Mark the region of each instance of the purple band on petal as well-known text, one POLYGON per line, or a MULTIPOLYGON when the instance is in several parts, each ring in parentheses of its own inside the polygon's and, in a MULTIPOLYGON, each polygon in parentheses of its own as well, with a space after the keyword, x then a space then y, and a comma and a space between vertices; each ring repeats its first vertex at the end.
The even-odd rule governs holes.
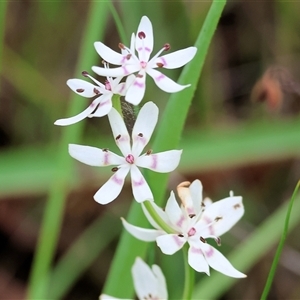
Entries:
POLYGON ((122 66, 122 68, 124 71, 124 75, 128 75, 129 73, 129 72, 126 68, 126 66, 122 66))
POLYGON ((167 64, 166 59, 165 61, 164 57, 160 57, 161 60, 164 66, 168 65, 167 64))
POLYGON ((144 83, 140 83, 136 81, 135 80, 134 85, 139 87, 142 88, 144 87, 144 83))
POLYGON ((181 246, 182 245, 182 241, 180 237, 175 235, 173 236, 174 240, 178 246, 181 246))
POLYGON ((157 155, 151 155, 152 159, 152 163, 151 167, 152 169, 156 169, 157 165, 157 155))
POLYGON ((112 179, 116 184, 121 185, 123 184, 123 180, 118 178, 116 175, 118 174, 116 172, 115 176, 112 177, 112 179))
MULTIPOLYGON (((212 220, 207 217, 203 217, 203 221, 204 220, 206 224, 208 224, 212 223, 212 220)), ((213 226, 209 226, 208 229, 209 227, 209 231, 210 235, 214 235, 214 233, 213 226)))
POLYGON ((214 251, 212 246, 211 248, 210 246, 209 251, 205 251, 206 256, 209 257, 213 256, 214 255, 214 251))
POLYGON ((132 180, 133 187, 134 186, 140 186, 144 184, 144 181, 142 177, 139 181, 136 181, 132 180))
POLYGON ((104 157, 104 165, 108 165, 109 163, 109 153, 107 152, 105 152, 104 157))
POLYGON ((165 78, 165 75, 163 74, 159 75, 161 76, 156 77, 156 80, 159 81, 165 78))
POLYGON ((148 52, 149 52, 153 51, 148 47, 140 47, 136 50, 139 52, 143 50, 143 49, 148 52))
POLYGON ((184 216, 180 216, 182 217, 179 219, 180 220, 176 222, 176 225, 180 227, 182 226, 184 220, 185 220, 184 216))
POLYGON ((202 250, 194 247, 191 247, 190 250, 191 251, 194 253, 203 254, 202 250))

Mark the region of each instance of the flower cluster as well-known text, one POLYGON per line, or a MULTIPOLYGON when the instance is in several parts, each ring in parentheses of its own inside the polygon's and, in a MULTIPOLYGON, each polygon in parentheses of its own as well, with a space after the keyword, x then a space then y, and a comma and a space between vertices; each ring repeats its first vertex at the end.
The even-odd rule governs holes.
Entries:
MULTIPOLYGON (((127 231, 138 239, 145 241, 155 241, 163 253, 169 255, 173 254, 179 250, 188 242, 189 247, 188 256, 188 263, 194 270, 208 274, 210 267, 228 276, 239 278, 246 276, 234 268, 230 263, 221 253, 208 243, 208 239, 213 239, 217 245, 221 244, 220 236, 229 230, 242 216, 244 212, 242 197, 232 195, 213 204, 209 198, 202 199, 202 184, 198 179, 191 183, 183 182, 176 188, 182 205, 178 204, 172 191, 164 210, 156 205, 151 189, 139 168, 145 168, 156 172, 165 173, 175 170, 181 158, 182 150, 169 150, 164 152, 156 153, 149 149, 144 150, 150 140, 158 121, 159 109, 153 102, 147 102, 142 107, 137 115, 131 116, 135 121, 133 127, 129 127, 123 114, 122 108, 126 102, 131 106, 140 104, 144 97, 146 85, 146 75, 150 76, 158 87, 164 91, 170 93, 179 92, 191 85, 179 85, 158 70, 162 68, 173 69, 181 67, 193 59, 197 51, 196 47, 190 47, 168 54, 160 55, 171 48, 167 43, 150 59, 154 44, 152 24, 147 17, 143 16, 138 27, 137 33, 132 35, 129 47, 119 43, 120 53, 109 48, 100 41, 94 44, 96 50, 103 60, 104 67, 93 66, 92 71, 101 76, 107 76, 104 85, 85 71, 81 74, 90 79, 93 83, 78 79, 68 79, 67 84, 76 94, 93 99, 89 106, 82 112, 75 116, 57 120, 54 124, 62 126, 70 125, 87 118, 108 116, 108 120, 111 128, 114 140, 122 155, 118 155, 106 148, 99 148, 83 145, 69 144, 69 153, 73 158, 87 165, 100 167, 111 166, 113 174, 103 186, 94 194, 94 199, 101 204, 110 203, 118 197, 124 185, 126 176, 130 173, 132 190, 134 198, 141 205, 146 218, 155 229, 146 229, 135 226, 122 219, 123 224, 127 231), (110 68, 109 63, 117 67, 110 68)), ((159 267, 155 265, 150 268, 141 259, 137 258, 132 269, 134 285, 139 299, 167 299, 168 296, 164 277, 159 267)), ((99 299, 117 299, 110 296, 102 294, 99 299)))

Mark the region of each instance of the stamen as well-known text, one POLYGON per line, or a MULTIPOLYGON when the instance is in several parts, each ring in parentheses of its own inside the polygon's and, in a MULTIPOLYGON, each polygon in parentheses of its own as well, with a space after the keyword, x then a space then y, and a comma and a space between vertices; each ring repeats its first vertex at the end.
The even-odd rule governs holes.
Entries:
POLYGON ((138 134, 139 137, 143 137, 143 134, 141 133, 138 134))
POLYGON ((82 74, 84 77, 88 77, 89 73, 87 71, 83 71, 82 74))
POLYGON ((192 218, 196 216, 195 214, 189 214, 189 217, 192 218))
POLYGON ((82 93, 84 92, 84 89, 80 88, 75 90, 77 91, 75 92, 82 93))
POLYGON ((118 170, 119 168, 118 167, 114 167, 110 170, 113 172, 119 171, 118 170))
POLYGON ((179 237, 184 237, 184 235, 182 234, 178 234, 179 237))
POLYGON ((127 54, 126 59, 129 60, 132 56, 132 54, 127 54))
POLYGON ((141 74, 137 74, 136 77, 141 78, 143 78, 143 75, 141 74))
POLYGON ((159 68, 163 68, 164 64, 162 63, 156 63, 156 64, 159 68))
POLYGON ((138 37, 141 39, 145 39, 146 38, 146 34, 142 31, 138 33, 138 37))
POLYGON ((167 42, 164 46, 164 50, 167 51, 171 48, 170 44, 168 43, 167 42))
POLYGON ((120 43, 119 42, 118 46, 120 49, 125 50, 125 48, 124 44, 120 43))
POLYGON ((221 246, 221 238, 219 237, 218 236, 215 240, 218 246, 221 246))
POLYGON ((191 236, 195 235, 196 231, 196 230, 193 226, 188 232, 188 236, 191 236))
POLYGON ((120 134, 114 139, 118 140, 122 137, 121 136, 120 134))
POLYGON ((102 151, 104 152, 108 152, 109 149, 107 148, 103 148, 102 151))
POLYGON ((97 96, 98 94, 99 96, 100 92, 98 89, 94 88, 93 91, 97 96))
POLYGON ((241 207, 241 205, 240 204, 236 204, 233 206, 235 210, 236 209, 237 209, 241 207))
POLYGON ((216 217, 215 220, 215 222, 219 222, 217 221, 222 220, 222 217, 216 217))
POLYGON ((208 243, 207 242, 201 235, 200 237, 200 241, 204 243, 208 243))
POLYGON ((147 150, 146 155, 151 155, 152 153, 152 149, 148 149, 150 150, 147 150))

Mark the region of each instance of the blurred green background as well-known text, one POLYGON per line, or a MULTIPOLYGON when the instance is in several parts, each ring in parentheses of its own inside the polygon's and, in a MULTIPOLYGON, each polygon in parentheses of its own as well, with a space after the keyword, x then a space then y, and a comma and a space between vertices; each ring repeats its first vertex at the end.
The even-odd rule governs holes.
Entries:
MULTIPOLYGON (((180 144, 184 150, 180 166, 171 176, 169 188, 174 189, 181 181, 199 178, 204 186, 204 195, 216 200, 226 197, 230 190, 244 198, 245 216, 233 230, 224 236, 221 251, 227 253, 263 223, 291 194, 299 178, 300 123, 299 116, 300 101, 299 68, 300 41, 299 2, 265 1, 258 2, 228 1, 209 51, 180 144)), ((115 150, 107 118, 95 118, 73 126, 80 134, 73 140, 63 142, 63 128, 52 125, 55 120, 77 114, 80 110, 70 112, 69 105, 74 101, 84 108, 90 103, 84 98, 75 98, 65 83, 68 78, 82 78, 81 72, 101 63, 101 59, 94 51, 93 44, 83 45, 92 2, 9 1, 0 3, 0 36, 2 40, 0 52, 1 85, 0 90, 0 242, 0 299, 21 299, 25 297, 30 271, 46 201, 57 172, 57 161, 62 150, 67 154, 67 142, 76 142, 115 150), (87 56, 93 63, 78 67, 78 58, 83 47, 91 49, 87 56)), ((108 178, 110 170, 85 166, 68 157, 67 162, 72 171, 68 177, 65 192, 67 199, 55 260, 57 268, 53 270, 57 290, 52 297, 67 299, 96 299, 101 291, 121 230, 120 216, 125 216, 132 200, 129 183, 115 202, 104 207, 93 201, 93 194, 108 178), (62 261, 72 244, 73 250, 68 260, 62 261), (76 273, 70 266, 79 264, 76 273), (84 234, 85 239, 78 240, 84 234)), ((115 1, 113 5, 119 13, 127 37, 137 29, 141 16, 147 15, 154 25, 154 54, 167 42, 171 44, 171 52, 189 46, 194 43, 211 3, 199 1, 123 2, 115 1)), ((288 239, 271 293, 272 299, 299 299, 300 259, 299 230, 294 229, 288 239)), ((233 286, 213 297, 221 299, 257 299, 261 294, 275 250, 272 245, 263 251, 247 271, 248 279, 234 282, 233 286)), ((98 20, 99 40, 117 51, 120 40, 109 5, 98 20)), ((148 79, 145 101, 153 100, 163 111, 169 95, 156 88, 152 81, 148 79)), ((181 70, 165 70, 165 74, 176 80, 181 70)), ((184 279, 179 276, 170 280, 169 285, 184 279)), ((162 267, 165 274, 171 273, 166 264, 162 267)), ((175 256, 166 260, 181 261, 181 257, 175 256)), ((206 276, 198 275, 199 281, 206 276)))

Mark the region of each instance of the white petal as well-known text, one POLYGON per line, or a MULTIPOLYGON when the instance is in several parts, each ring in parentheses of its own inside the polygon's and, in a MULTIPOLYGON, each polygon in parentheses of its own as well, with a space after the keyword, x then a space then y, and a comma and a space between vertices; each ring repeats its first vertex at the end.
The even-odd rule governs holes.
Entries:
POLYGON ((179 237, 178 234, 166 234, 157 237, 156 240, 158 246, 164 254, 171 255, 173 254, 182 248, 186 241, 184 237, 179 237))
POLYGON ((63 126, 70 125, 78 122, 84 119, 90 115, 95 109, 99 103, 99 97, 92 102, 89 107, 82 112, 75 116, 68 118, 56 120, 54 124, 56 125, 63 126))
POLYGON ((139 55, 139 59, 145 62, 147 62, 153 49, 153 30, 151 22, 148 17, 144 16, 141 19, 140 24, 139 24, 136 36, 136 50, 138 51, 139 55), (145 38, 140 39, 139 34, 141 32, 145 33, 145 38))
MULTIPOLYGON (((197 47, 191 47, 180 50, 174 52, 157 58, 154 63, 155 65, 159 64, 163 64, 163 68, 169 69, 173 69, 181 67, 186 64, 191 60, 192 60, 195 55, 197 51, 197 47)), ((152 63, 152 61, 148 63, 152 63)))
POLYGON ((236 278, 242 278, 247 277, 246 275, 242 273, 235 269, 227 259, 217 250, 208 244, 203 244, 202 248, 205 258, 209 265, 211 267, 219 272, 220 272, 228 276, 236 278))
POLYGON ((189 189, 192 201, 192 203, 194 210, 194 212, 197 216, 202 210, 202 199, 203 187, 201 182, 199 181, 201 180, 194 180, 190 186, 189 189))
POLYGON ((96 66, 93 66, 92 69, 95 73, 101 76, 108 76, 113 77, 126 76, 131 74, 140 70, 140 66, 137 64, 132 64, 130 65, 125 65, 120 67, 114 68, 104 68, 96 66))
POLYGON ((90 98, 96 96, 94 95, 98 95, 94 92, 94 89, 100 90, 99 87, 92 84, 83 80, 79 79, 69 79, 67 82, 67 84, 75 93, 84 97, 90 98))
POLYGON ((153 200, 153 195, 144 177, 138 168, 134 165, 132 165, 131 168, 131 175, 132 189, 134 197, 137 202, 142 202, 146 200, 153 200))
POLYGON ((154 103, 150 101, 143 106, 139 112, 133 128, 132 135, 132 151, 135 156, 139 156, 142 151, 149 141, 151 137, 158 120, 158 112, 159 112, 158 108, 154 103))
POLYGON ((153 274, 156 276, 157 280, 157 287, 158 291, 157 298, 163 300, 169 299, 168 298, 168 294, 167 290, 166 281, 161 269, 160 268, 159 266, 155 265, 153 265, 152 268, 153 274))
POLYGON ((96 42, 95 41, 94 46, 97 52, 103 60, 109 63, 116 65, 120 65, 124 63, 124 59, 125 59, 123 55, 111 49, 101 42, 96 42))
POLYGON ((198 249, 192 246, 190 246, 188 253, 188 262, 191 267, 198 272, 203 272, 207 274, 208 275, 210 275, 209 268, 209 266, 207 262, 204 257, 203 252, 202 253, 201 249, 198 249))
POLYGON ((105 294, 101 294, 99 298, 99 300, 123 300, 120 298, 116 298, 105 294))
POLYGON ((140 156, 136 161, 136 165, 158 172, 163 173, 171 172, 172 171, 178 166, 180 159, 182 151, 183 150, 169 150, 171 151, 160 152, 160 153, 140 156))
POLYGON ((98 190, 94 196, 94 200, 99 203, 101 204, 105 204, 109 203, 117 198, 117 197, 120 193, 122 189, 124 184, 125 178, 129 171, 129 168, 126 166, 122 167, 120 167, 118 171, 114 173, 104 185, 98 190))
POLYGON ((123 119, 116 109, 112 108, 109 114, 108 115, 109 121, 113 134, 116 143, 119 148, 124 156, 125 157, 129 154, 131 154, 130 137, 123 119))
POLYGON ((85 146, 73 144, 69 144, 69 153, 71 156, 79 161, 88 165, 95 166, 101 166, 118 165, 124 163, 124 158, 115 154, 112 152, 106 149, 102 149, 94 147, 89 146, 85 146))
POLYGON ((125 100, 130 103, 134 105, 138 105, 140 103, 144 96, 146 87, 146 74, 144 71, 140 71, 138 75, 139 76, 136 76, 134 80, 128 89, 125 98, 125 100))
POLYGON ((156 240, 156 238, 160 236, 163 232, 159 230, 151 229, 147 229, 138 227, 131 224, 126 221, 125 219, 121 218, 123 225, 128 232, 136 238, 143 241, 147 242, 151 242, 156 240))
POLYGON ((112 103, 111 99, 112 97, 112 93, 106 93, 108 94, 103 94, 103 95, 99 97, 100 102, 95 112, 90 115, 90 117, 101 117, 108 114, 110 111, 112 107, 112 103))
POLYGON ((172 93, 180 91, 190 86, 190 84, 186 85, 180 85, 175 82, 171 79, 166 76, 162 73, 156 70, 152 69, 147 69, 147 74, 152 77, 158 87, 164 91, 170 93, 172 93))
POLYGON ((171 191, 171 193, 166 205, 165 211, 170 221, 173 225, 178 231, 178 233, 180 233, 186 222, 185 221, 184 216, 178 204, 174 195, 173 191, 171 191))
POLYGON ((157 279, 153 273, 151 269, 141 258, 137 257, 133 266, 132 269, 133 282, 138 299, 146 299, 151 294, 152 298, 156 299, 158 295, 157 283, 157 279))
POLYGON ((212 204, 205 209, 199 221, 196 226, 202 232, 203 236, 208 235, 212 235, 219 236, 223 234, 232 228, 244 214, 244 207, 242 203, 242 197, 238 196, 232 196, 234 197, 229 197, 219 201, 217 201, 212 204), (213 224, 208 227, 206 226, 211 223, 213 224))

